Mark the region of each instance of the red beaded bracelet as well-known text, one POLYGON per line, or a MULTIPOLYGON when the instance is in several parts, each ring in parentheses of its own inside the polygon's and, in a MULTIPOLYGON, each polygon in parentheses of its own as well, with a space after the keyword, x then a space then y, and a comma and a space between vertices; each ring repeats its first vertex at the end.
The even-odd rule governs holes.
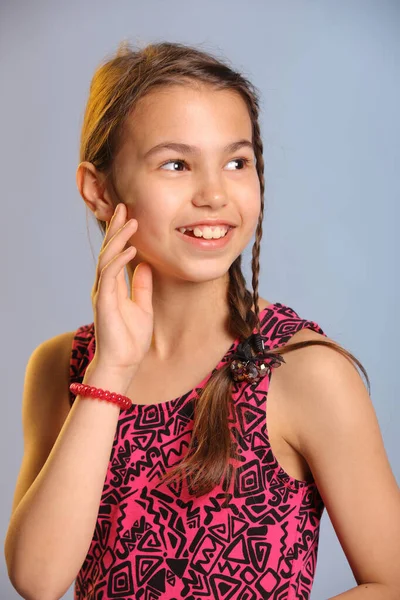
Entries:
POLYGON ((107 390, 103 390, 103 389, 78 383, 72 383, 69 388, 72 393, 76 395, 86 396, 90 396, 93 398, 103 399, 116 404, 122 409, 127 410, 132 406, 132 401, 126 396, 119 394, 113 393, 107 390))

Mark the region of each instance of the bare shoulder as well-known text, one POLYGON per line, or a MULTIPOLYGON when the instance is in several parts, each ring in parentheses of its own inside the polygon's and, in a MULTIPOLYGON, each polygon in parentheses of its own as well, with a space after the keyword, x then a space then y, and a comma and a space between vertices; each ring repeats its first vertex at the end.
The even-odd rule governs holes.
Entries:
POLYGON ((69 387, 69 370, 73 339, 76 331, 69 331, 57 335, 42 342, 36 347, 29 358, 26 368, 25 374, 24 403, 26 399, 25 392, 30 392, 35 386, 39 384, 45 389, 51 389, 59 391, 69 387))
POLYGON ((284 353, 284 363, 274 371, 275 386, 279 391, 279 396, 286 423, 285 438, 294 448, 304 456, 304 441, 307 437, 307 431, 323 414, 327 416, 339 407, 338 396, 343 397, 343 390, 355 392, 367 393, 364 383, 353 362, 339 351, 329 346, 326 341, 338 345, 336 341, 311 329, 302 329, 291 337, 287 345, 305 341, 322 341, 326 343, 309 345, 284 353))
MULTIPOLYGON (((334 340, 312 329, 307 328, 303 328, 294 334, 287 343, 287 345, 294 344, 299 342, 308 341, 322 341, 336 343, 334 340)), ((322 344, 314 344, 312 345, 306 346, 302 349, 328 348, 328 344, 320 345, 322 344)), ((299 356, 295 349, 286 355, 285 356, 285 360, 287 356, 299 356)), ((335 352, 333 349, 331 352, 335 352)))
POLYGON ((265 299, 260 297, 258 301, 259 310, 260 312, 266 308, 271 304, 273 304, 273 303, 265 299))
MULTIPOLYGON (((50 414, 53 410, 54 417, 53 424, 55 428, 48 429, 49 442, 53 443, 55 434, 57 434, 70 410, 69 397, 70 363, 73 339, 76 331, 69 331, 57 335, 44 341, 35 349, 30 358, 26 370, 23 403, 23 416, 35 420, 32 410, 37 414, 37 410, 44 411, 40 418, 47 421, 51 418, 50 414), (34 400, 34 391, 40 387, 43 391, 39 399, 34 400)), ((26 428, 30 427, 27 421, 26 428)))
POLYGON ((74 330, 54 336, 46 340, 38 345, 31 354, 26 365, 24 381, 22 405, 22 422, 24 446, 24 452, 15 490, 12 513, 41 470, 49 454, 70 411, 69 396, 69 368, 74 330))
POLYGON ((67 409, 65 402, 67 396, 66 391, 69 391, 70 368, 70 364, 73 341, 76 331, 69 331, 57 335, 44 341, 35 348, 28 361, 25 374, 25 387, 24 392, 36 383, 41 384, 44 389, 62 392, 59 400, 64 401, 64 409, 67 409), (41 380, 35 381, 40 378, 41 380))

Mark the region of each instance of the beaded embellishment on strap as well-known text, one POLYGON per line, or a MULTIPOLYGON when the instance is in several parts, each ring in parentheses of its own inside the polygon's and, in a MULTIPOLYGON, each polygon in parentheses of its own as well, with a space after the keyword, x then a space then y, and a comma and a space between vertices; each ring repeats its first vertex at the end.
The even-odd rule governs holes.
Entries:
POLYGON ((282 355, 266 351, 260 334, 256 333, 251 335, 238 345, 236 353, 232 355, 230 365, 231 375, 234 381, 245 381, 251 383, 258 383, 265 375, 270 373, 271 368, 278 367, 285 361, 282 355), (258 354, 254 355, 251 353, 253 343, 258 354))

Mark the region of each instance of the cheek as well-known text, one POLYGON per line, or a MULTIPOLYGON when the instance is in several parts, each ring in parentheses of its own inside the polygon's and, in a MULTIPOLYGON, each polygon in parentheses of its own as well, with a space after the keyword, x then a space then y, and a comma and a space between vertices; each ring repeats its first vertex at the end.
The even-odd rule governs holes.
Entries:
POLYGON ((150 177, 146 177, 136 184, 135 189, 130 193, 131 217, 136 218, 140 224, 142 220, 144 225, 148 223, 163 225, 176 218, 176 213, 180 205, 180 198, 176 190, 169 189, 165 184, 155 181, 150 177))
POLYGON ((260 213, 261 204, 255 202, 253 197, 253 201, 248 203, 242 212, 241 218, 243 239, 246 245, 250 243, 256 231, 259 219, 260 213))
POLYGON ((244 194, 241 200, 240 207, 242 220, 246 228, 253 229, 257 226, 258 220, 260 215, 261 207, 261 198, 260 194, 259 189, 256 189, 250 193, 244 194))
POLYGON ((138 227, 137 231, 130 239, 130 243, 140 248, 149 250, 165 243, 164 239, 169 233, 168 224, 174 222, 176 215, 172 210, 165 198, 157 194, 155 190, 149 189, 144 192, 136 196, 135 200, 130 203, 129 218, 135 218, 138 222, 138 227))

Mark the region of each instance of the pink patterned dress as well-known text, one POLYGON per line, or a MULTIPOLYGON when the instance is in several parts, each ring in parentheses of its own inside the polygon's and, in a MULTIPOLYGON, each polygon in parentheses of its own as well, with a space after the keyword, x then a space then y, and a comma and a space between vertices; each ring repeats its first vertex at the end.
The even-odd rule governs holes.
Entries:
MULTIPOLYGON (((158 404, 133 404, 129 410, 120 412, 93 536, 88 552, 75 581, 74 600, 210 600, 309 600, 317 560, 320 520, 325 507, 315 483, 298 480, 288 474, 279 464, 271 449, 266 419, 266 407, 271 374, 257 383, 234 382, 229 426, 241 458, 235 479, 231 485, 228 505, 223 507, 225 497, 221 485, 199 499, 189 495, 186 487, 179 483, 157 486, 160 476, 184 457, 192 432, 194 400, 214 371, 225 365, 239 344, 237 339, 216 367, 196 388, 177 398, 158 404)), ((292 308, 275 302, 260 312, 261 332, 267 349, 284 345, 299 329, 308 328, 326 336, 317 323, 300 318, 292 308)), ((94 323, 79 327, 74 337, 70 366, 70 382, 81 382, 95 351, 94 323)), ((71 405, 76 397, 70 392, 71 405)))

